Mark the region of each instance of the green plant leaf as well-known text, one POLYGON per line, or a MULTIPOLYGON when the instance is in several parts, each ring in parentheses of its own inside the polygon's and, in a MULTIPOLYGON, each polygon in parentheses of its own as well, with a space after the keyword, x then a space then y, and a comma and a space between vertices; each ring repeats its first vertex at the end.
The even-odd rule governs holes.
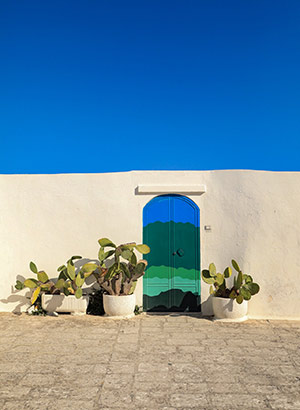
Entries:
POLYGON ((246 300, 250 300, 251 298, 251 294, 249 290, 245 287, 244 286, 240 289, 240 293, 244 298, 246 300))
POLYGON ((236 298, 236 302, 239 304, 241 304, 242 303, 244 299, 243 295, 239 294, 236 298))
POLYGON ((254 295, 258 293, 260 289, 259 285, 256 283, 252 282, 247 284, 247 288, 251 294, 252 295, 254 295))
POLYGON ((66 280, 68 281, 65 281, 63 286, 66 288, 68 288, 72 285, 71 284, 70 280, 66 280))
POLYGON ((117 265, 117 263, 113 263, 115 264, 111 265, 104 277, 106 279, 104 280, 109 280, 113 278, 117 272, 118 263, 117 265))
POLYGON ((73 280, 75 279, 75 266, 69 262, 68 261, 67 268, 67 273, 70 279, 73 280))
POLYGON ((229 295, 229 296, 231 299, 235 299, 237 295, 235 291, 236 290, 232 290, 229 295))
POLYGON ((137 263, 137 258, 134 252, 132 252, 132 256, 131 257, 130 262, 134 267, 137 263))
POLYGON ((136 247, 137 251, 141 253, 142 254, 146 254, 150 253, 150 247, 148 245, 144 244, 138 244, 140 245, 136 245, 136 247))
POLYGON ((224 282, 224 277, 221 273, 217 273, 215 280, 220 287, 224 282))
POLYGON ((38 271, 37 267, 34 262, 30 262, 30 265, 29 266, 31 271, 36 274, 38 273, 38 271))
POLYGON ((245 275, 248 277, 245 279, 245 283, 248 284, 253 282, 253 280, 251 276, 249 275, 245 275))
POLYGON ((98 252, 98 258, 100 262, 103 262, 105 258, 105 252, 103 247, 100 247, 99 251, 98 252))
POLYGON ((82 259, 82 256, 76 255, 74 257, 73 255, 70 259, 70 261, 81 259, 82 259))
POLYGON ((102 238, 98 240, 98 244, 99 243, 101 247, 105 247, 108 246, 116 248, 116 246, 112 241, 107 238, 102 238))
POLYGON ((67 273, 67 269, 65 267, 65 269, 61 271, 58 277, 58 279, 64 279, 64 280, 68 279, 68 277, 66 273, 67 273))
POLYGON ((89 262, 91 263, 87 263, 82 266, 81 271, 84 273, 91 273, 98 268, 98 265, 95 263, 89 262))
POLYGON ((236 288, 239 289, 241 287, 242 283, 242 272, 240 271, 237 276, 236 281, 236 288))
POLYGON ((115 252, 115 250, 108 250, 110 251, 106 251, 104 255, 104 259, 106 259, 113 255, 115 252))
POLYGON ((210 295, 213 295, 215 293, 214 288, 211 284, 209 291, 210 295))
POLYGON ((55 287, 58 289, 60 289, 64 287, 64 283, 65 283, 64 279, 60 279, 55 283, 55 287))
POLYGON ((238 272, 240 272, 240 268, 238 264, 235 260, 232 260, 232 265, 234 269, 238 272))
POLYGON ((37 287, 33 293, 31 297, 31 304, 34 304, 38 297, 40 293, 41 289, 40 287, 37 287))
POLYGON ((38 280, 42 282, 43 283, 47 282, 49 279, 48 275, 45 273, 47 272, 41 271, 37 273, 38 280))
POLYGON ((209 272, 211 276, 216 276, 216 267, 214 263, 211 263, 209 266, 209 272))
POLYGON ((76 277, 75 282, 76 286, 81 287, 84 283, 85 279, 84 275, 81 275, 81 273, 78 273, 76 277))
POLYGON ((129 259, 130 261, 133 253, 133 252, 128 249, 126 249, 122 251, 121 256, 125 259, 129 261, 129 259))
POLYGON ((59 272, 66 268, 66 266, 64 265, 62 265, 58 267, 57 270, 59 272))
POLYGON ((38 286, 38 282, 34 279, 26 279, 24 282, 24 286, 32 289, 37 287, 38 286))
POLYGON ((52 287, 55 287, 55 285, 53 281, 49 281, 45 283, 39 283, 39 285, 43 291, 44 290, 50 291, 52 287))
POLYGON ((232 270, 231 267, 227 267, 224 271, 224 276, 225 278, 229 278, 232 274, 232 270))
POLYGON ((203 281, 208 284, 210 284, 210 285, 215 283, 215 279, 210 277, 208 278, 206 278, 202 276, 203 281))
POLYGON ((78 299, 80 299, 82 296, 82 288, 78 288, 75 293, 75 297, 78 299))
POLYGON ((207 269, 203 270, 202 271, 202 279, 203 279, 205 283, 210 284, 214 284, 215 280, 213 277, 211 277, 209 270, 205 270, 207 269))
POLYGON ((19 280, 17 280, 16 283, 15 287, 17 290, 21 290, 24 289, 25 286, 24 283, 23 283, 19 280))
POLYGON ((132 288, 131 286, 130 290, 128 294, 130 295, 134 293, 137 283, 137 281, 134 281, 132 284, 132 288))
POLYGON ((121 250, 125 250, 125 249, 133 251, 133 250, 136 246, 136 243, 134 242, 130 242, 132 243, 128 243, 120 245, 121 246, 121 250))
POLYGON ((120 264, 121 271, 122 270, 129 280, 130 279, 131 279, 132 276, 130 272, 126 263, 122 262, 120 264))
POLYGON ((134 269, 134 273, 138 275, 142 275, 144 273, 147 266, 147 261, 143 260, 142 260, 140 261, 139 261, 136 265, 134 269))

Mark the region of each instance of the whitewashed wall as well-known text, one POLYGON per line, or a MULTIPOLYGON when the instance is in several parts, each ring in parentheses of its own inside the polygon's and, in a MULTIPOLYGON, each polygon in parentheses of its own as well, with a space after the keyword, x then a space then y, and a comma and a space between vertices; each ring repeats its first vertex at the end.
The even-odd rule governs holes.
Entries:
MULTIPOLYGON (((232 258, 237 259, 245 273, 249 273, 261 286, 261 292, 250 301, 249 312, 252 317, 300 319, 300 173, 282 173, 255 171, 135 171, 126 173, 102 174, 28 175, 0 175, 0 233, 1 257, 0 311, 24 310, 25 304, 24 291, 16 293, 13 288, 18 274, 27 278, 30 274, 28 266, 30 260, 35 261, 39 268, 47 271, 50 276, 56 274, 56 268, 75 253, 92 259, 97 257, 99 237, 107 236, 116 242, 142 241, 142 207, 156 195, 138 195, 135 188, 139 185, 175 185, 179 186, 201 184, 206 185, 207 192, 201 195, 188 195, 200 208, 201 269, 214 261, 220 270, 226 267, 232 258), (204 231, 204 225, 211 225, 211 232, 204 231)), ((207 284, 202 283, 203 313, 210 314, 211 310, 207 284)), ((136 290, 140 304, 142 299, 142 280, 136 290)))

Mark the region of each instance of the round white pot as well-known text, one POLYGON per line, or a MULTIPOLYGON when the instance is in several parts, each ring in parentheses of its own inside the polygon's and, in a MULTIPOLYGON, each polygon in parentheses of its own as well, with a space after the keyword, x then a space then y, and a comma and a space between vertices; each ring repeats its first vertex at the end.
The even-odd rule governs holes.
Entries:
POLYGON ((115 318, 129 318, 134 317, 134 311, 136 303, 135 294, 129 295, 119 296, 115 296, 103 294, 103 304, 106 315, 115 318))
POLYGON ((213 295, 212 300, 213 313, 214 313, 215 319, 220 319, 230 321, 242 321, 247 320, 248 305, 248 301, 243 300, 242 304, 238 304, 235 300, 228 298, 214 297, 213 295))

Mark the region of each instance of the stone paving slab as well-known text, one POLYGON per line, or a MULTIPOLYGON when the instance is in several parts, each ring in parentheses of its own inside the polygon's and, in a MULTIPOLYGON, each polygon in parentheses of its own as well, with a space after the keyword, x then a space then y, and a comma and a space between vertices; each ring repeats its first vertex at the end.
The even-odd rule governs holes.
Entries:
POLYGON ((21 409, 53 410, 76 409, 80 410, 99 409, 226 409, 300 409, 300 322, 284 321, 249 321, 242 323, 221 323, 186 315, 141 315, 129 320, 118 321, 96 316, 77 317, 66 315, 55 317, 43 317, 0 313, 0 410, 21 409))

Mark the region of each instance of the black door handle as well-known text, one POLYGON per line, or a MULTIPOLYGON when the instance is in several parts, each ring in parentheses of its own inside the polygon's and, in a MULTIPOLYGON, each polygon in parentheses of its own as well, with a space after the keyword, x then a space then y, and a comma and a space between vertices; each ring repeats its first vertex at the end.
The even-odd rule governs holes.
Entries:
POLYGON ((184 250, 181 248, 177 249, 179 250, 173 252, 173 256, 178 255, 180 257, 184 256, 184 250))
POLYGON ((177 255, 181 257, 184 256, 184 250, 180 248, 177 250, 177 255))

